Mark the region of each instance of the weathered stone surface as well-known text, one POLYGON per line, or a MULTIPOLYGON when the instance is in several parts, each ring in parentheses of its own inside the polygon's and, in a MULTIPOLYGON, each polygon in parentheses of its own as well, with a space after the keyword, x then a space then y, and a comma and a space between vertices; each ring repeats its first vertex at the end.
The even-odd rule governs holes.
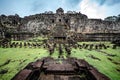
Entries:
MULTIPOLYGON (((47 12, 34 15, 27 16, 23 18, 20 18, 19 15, 15 14, 17 15, 12 15, 8 16, 2 15, 0 17, 0 29, 3 26, 7 28, 7 31, 14 32, 28 32, 37 33, 41 33, 41 31, 45 29, 46 30, 52 30, 56 25, 56 23, 63 23, 67 24, 70 28, 70 30, 75 31, 78 33, 97 33, 95 32, 104 33, 115 33, 120 32, 120 22, 105 21, 100 19, 88 19, 87 16, 79 12, 71 11, 66 12, 68 13, 64 13, 64 10, 61 8, 60 8, 56 10, 56 13, 54 13, 51 11, 49 11, 47 12)), ((1 30, 0 32, 1 34, 1 30)))
POLYGON ((39 60, 35 62, 31 63, 16 75, 12 80, 110 80, 110 79, 90 65, 84 60, 72 58, 64 59, 59 59, 47 58, 42 59, 44 60, 39 60), (35 65, 36 67, 36 65, 40 66, 41 68, 38 67, 38 70, 37 67, 35 69, 33 65, 35 65), (44 65, 41 65, 42 64, 44 65))

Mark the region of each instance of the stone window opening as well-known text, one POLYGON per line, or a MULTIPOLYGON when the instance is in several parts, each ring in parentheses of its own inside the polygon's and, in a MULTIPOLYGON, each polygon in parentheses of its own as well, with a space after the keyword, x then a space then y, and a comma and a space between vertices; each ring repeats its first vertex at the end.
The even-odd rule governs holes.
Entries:
POLYGON ((61 19, 59 19, 59 22, 61 22, 61 19))
POLYGON ((68 19, 66 19, 65 22, 68 23, 68 19))
POLYGON ((52 23, 54 23, 54 20, 52 20, 52 23))

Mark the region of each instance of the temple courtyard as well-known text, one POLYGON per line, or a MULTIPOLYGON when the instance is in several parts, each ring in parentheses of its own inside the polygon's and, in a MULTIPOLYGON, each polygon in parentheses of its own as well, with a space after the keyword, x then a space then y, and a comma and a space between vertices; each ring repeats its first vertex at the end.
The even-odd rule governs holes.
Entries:
MULTIPOLYGON (((63 44, 65 43, 59 44, 53 44, 51 43, 50 45, 41 38, 37 39, 35 39, 19 41, 12 41, 6 45, 1 45, 0 48, 0 80, 9 80, 13 78, 16 74, 27 66, 30 62, 34 62, 39 59, 44 59, 42 58, 48 57, 52 58, 58 61, 58 63, 65 63, 61 59, 67 60, 66 59, 72 58, 85 60, 87 62, 101 73, 105 75, 112 80, 116 80, 120 79, 120 47, 118 46, 116 46, 110 42, 102 41, 96 42, 98 41, 84 42, 78 42, 75 44, 63 44)), ((40 74, 43 75, 41 79, 39 80, 48 80, 46 75, 45 79, 44 77, 44 74, 40 74), (42 79, 43 77, 44 79, 42 79)), ((48 70, 51 69, 49 66, 48 70)), ((69 79, 62 79, 64 80, 68 80, 69 79)), ((68 64, 69 66, 70 68, 70 64, 68 64)), ((61 65, 61 69, 62 71, 62 67, 61 65)), ((57 78, 54 80, 58 80, 57 78)), ((70 79, 70 80, 74 80, 74 79, 70 79)), ((78 79, 76 79, 76 80, 80 80, 78 79)), ((48 77, 49 79, 49 74, 48 77)), ((53 80, 55 79, 50 79, 53 80)), ((82 79, 85 80, 87 79, 82 79)), ((52 76, 51 74, 50 76, 52 76)), ((35 80, 37 80, 36 78, 35 80)), ((52 65, 52 62, 51 63, 52 65)), ((54 67, 54 64, 53 65, 54 67)))

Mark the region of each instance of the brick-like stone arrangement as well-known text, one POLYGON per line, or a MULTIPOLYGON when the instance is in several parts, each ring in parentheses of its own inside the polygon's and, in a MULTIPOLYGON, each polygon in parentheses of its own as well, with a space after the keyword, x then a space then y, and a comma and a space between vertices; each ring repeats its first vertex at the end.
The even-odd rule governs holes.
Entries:
MULTIPOLYGON (((72 36, 74 40, 81 41, 107 41, 120 40, 120 22, 110 21, 105 21, 101 19, 89 19, 86 15, 79 12, 75 12, 69 11, 66 13, 63 12, 65 11, 61 8, 60 8, 56 10, 56 13, 51 12, 53 11, 38 14, 24 17, 24 18, 19 17, 19 15, 9 15, 11 16, 1 15, 0 18, 0 38, 5 38, 7 33, 11 33, 11 38, 14 40, 22 40, 28 38, 30 37, 28 36, 40 36, 41 34, 44 35, 49 35, 51 32, 58 33, 57 38, 59 37, 60 38, 58 35, 63 35, 62 37, 66 36, 65 35, 64 32, 69 32, 67 35, 67 37, 72 36), (64 30, 62 29, 61 31, 58 29, 59 32, 54 31, 56 28, 58 24, 60 24, 65 25, 64 30), (72 34, 71 36, 72 32, 76 34, 73 37, 72 34), (29 33, 31 34, 24 34, 24 33, 29 33)), ((57 34, 54 34, 54 38, 55 36, 57 34)), ((60 27, 62 28, 62 26, 60 27)))
POLYGON ((35 42, 13 42, 7 41, 3 42, 5 41, 0 41, 0 48, 39 48, 43 47, 43 43, 35 42))
POLYGON ((11 80, 111 80, 108 77, 101 73, 96 69, 92 66, 90 65, 84 60, 73 58, 64 59, 60 58, 59 59, 55 59, 48 57, 46 58, 44 58, 28 64, 25 68, 15 75, 11 80), (83 75, 85 76, 82 76, 83 75))

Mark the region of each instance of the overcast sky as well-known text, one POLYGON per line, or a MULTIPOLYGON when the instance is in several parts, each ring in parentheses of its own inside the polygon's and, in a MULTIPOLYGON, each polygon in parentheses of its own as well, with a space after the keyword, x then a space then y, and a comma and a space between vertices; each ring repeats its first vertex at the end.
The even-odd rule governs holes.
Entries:
POLYGON ((55 12, 59 7, 62 7, 65 11, 65 12, 69 10, 74 11, 80 12, 87 15, 90 18, 101 18, 103 19, 108 16, 111 16, 120 14, 120 0, 0 0, 0 14, 11 15, 17 14, 21 16, 22 17, 35 14, 42 13, 46 11, 51 11, 55 12))

